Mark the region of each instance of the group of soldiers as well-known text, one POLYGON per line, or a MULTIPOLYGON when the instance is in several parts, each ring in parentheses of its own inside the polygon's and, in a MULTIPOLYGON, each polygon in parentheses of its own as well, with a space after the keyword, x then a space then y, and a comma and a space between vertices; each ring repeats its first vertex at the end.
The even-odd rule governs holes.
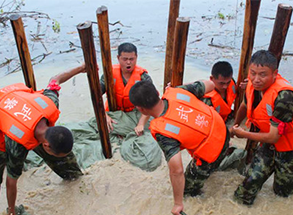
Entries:
MULTIPOLYGON (((267 50, 256 51, 251 58, 249 68, 248 81, 245 85, 245 95, 237 113, 233 113, 232 107, 236 96, 236 85, 233 79, 233 68, 227 61, 219 61, 213 65, 209 80, 196 81, 192 83, 176 87, 168 86, 161 98, 147 70, 137 65, 137 48, 132 43, 123 43, 118 48, 118 65, 113 65, 113 74, 118 111, 127 112, 137 111, 141 113, 133 129, 138 136, 143 136, 146 123, 150 121, 150 132, 161 148, 168 164, 170 178, 173 190, 174 204, 171 212, 175 215, 180 215, 184 211, 183 202, 184 196, 196 196, 201 194, 204 183, 211 173, 217 170, 222 161, 227 157, 230 146, 230 137, 246 138, 260 143, 256 151, 243 181, 234 192, 234 198, 237 202, 248 205, 252 205, 258 192, 269 177, 274 173, 273 189, 278 196, 288 197, 293 191, 293 86, 278 73, 278 62, 275 56, 267 50), (192 158, 184 172, 181 153, 184 148, 188 151, 192 158), (245 130, 239 126, 246 117, 248 126, 254 126, 254 130, 245 130), (225 123, 235 115, 233 127, 228 128, 225 123)), ((3 173, 6 166, 7 172, 6 184, 8 205, 7 214, 16 214, 15 207, 17 192, 17 181, 21 174, 28 151, 33 150, 42 157, 51 169, 61 177, 66 180, 76 179, 83 174, 76 161, 75 155, 71 152, 73 145, 73 136, 69 129, 62 126, 54 126, 59 116, 58 106, 60 85, 79 73, 85 73, 85 66, 83 65, 57 75, 50 79, 47 89, 36 92, 28 88, 23 84, 14 84, 0 89, 0 183, 2 183, 3 173)), ((115 131, 115 126, 118 122, 113 119, 106 106, 106 118, 109 132, 115 131)), ((103 95, 106 91, 103 75, 100 81, 103 95)))

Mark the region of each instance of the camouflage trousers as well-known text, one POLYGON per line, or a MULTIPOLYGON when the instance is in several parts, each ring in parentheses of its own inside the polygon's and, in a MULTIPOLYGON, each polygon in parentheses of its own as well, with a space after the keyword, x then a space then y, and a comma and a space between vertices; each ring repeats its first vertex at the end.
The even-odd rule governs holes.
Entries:
POLYGON ((283 152, 277 152, 272 144, 264 144, 259 147, 252 161, 251 165, 246 174, 246 176, 242 184, 240 184, 234 193, 234 199, 238 202, 249 205, 253 204, 258 192, 260 191, 263 185, 270 176, 274 173, 274 181, 273 186, 274 192, 278 195, 283 197, 287 197, 293 193, 293 151, 283 152))
POLYGON ((225 142, 222 150, 217 160, 212 163, 208 163, 204 161, 201 162, 203 163, 199 166, 196 165, 196 160, 194 159, 193 158, 186 168, 185 175, 185 182, 184 195, 187 196, 189 195, 192 196, 200 195, 201 191, 200 189, 204 186, 204 183, 209 177, 212 172, 216 171, 223 159, 225 158, 227 150, 229 146, 229 142, 230 138, 228 130, 225 142))
MULTIPOLYGON (((28 151, 25 147, 17 143, 9 138, 5 137, 5 142, 6 152, 0 151, 0 179, 1 185, 3 178, 3 174, 5 166, 7 167, 7 175, 12 178, 17 179, 21 175, 24 164, 28 151)), ((71 151, 66 157, 57 157, 47 154, 43 148, 42 144, 41 144, 33 150, 37 153, 52 170, 63 179, 68 180, 76 179, 83 174, 78 165, 75 155, 71 151)))

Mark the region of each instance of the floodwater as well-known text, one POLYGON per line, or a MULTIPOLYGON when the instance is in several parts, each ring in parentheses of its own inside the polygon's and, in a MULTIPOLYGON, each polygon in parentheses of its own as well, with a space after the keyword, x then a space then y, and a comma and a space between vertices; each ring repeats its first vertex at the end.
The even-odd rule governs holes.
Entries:
MULTIPOLYGON (((21 11, 46 13, 51 18, 23 18, 27 40, 32 58, 36 58, 36 63, 42 59, 41 55, 48 54, 41 62, 33 66, 38 89, 44 88, 51 76, 78 65, 83 61, 83 57, 76 25, 88 20, 96 22, 96 9, 103 5, 108 7, 109 23, 121 22, 110 27, 111 35, 112 61, 116 64, 117 46, 123 42, 133 42, 138 48, 139 55, 138 64, 148 70, 158 89, 162 92, 165 50, 169 7, 169 0, 85 0, 41 1, 25 0, 25 6, 21 6, 21 11), (60 32, 56 33, 52 30, 53 22, 60 24, 60 32), (33 40, 37 34, 42 40, 33 40)), ((64 182, 47 167, 36 168, 24 173, 19 180, 19 187, 17 204, 24 204, 31 214, 102 214, 132 214, 149 215, 170 214, 173 200, 166 161, 155 172, 145 172, 123 161, 117 152, 111 160, 99 161, 90 168, 85 170, 87 174, 77 181, 70 183, 64 182)), ((184 83, 209 77, 211 65, 217 60, 224 59, 230 61, 234 69, 234 78, 237 78, 242 39, 245 5, 245 0, 196 0, 181 0, 180 16, 190 17, 189 33, 185 61, 184 83), (213 39, 213 44, 223 46, 227 48, 216 48, 208 45, 213 39), (220 19, 218 15, 223 15, 225 19, 220 19)), ((185 211, 188 215, 215 214, 264 214, 268 215, 279 214, 290 215, 293 210, 292 197, 284 198, 277 197, 272 190, 272 178, 265 183, 253 206, 249 208, 235 203, 232 199, 233 193, 237 186, 244 179, 235 170, 224 172, 216 172, 207 181, 203 190, 204 194, 195 198, 188 198, 184 200, 185 211)), ((63 85, 60 96, 60 109, 62 113, 59 122, 87 121, 93 115, 93 111, 86 75, 82 73, 63 85)), ((17 82, 23 82, 23 77, 20 71, 12 72, 18 65, 18 56, 10 23, 7 21, 8 27, 0 27, 0 65, 8 59, 12 59, 11 63, 0 68, 0 87, 17 82)), ((262 0, 260 8, 254 45, 254 51, 268 48, 273 27, 278 3, 293 5, 293 0, 276 1, 262 0)), ((292 82, 293 76, 289 68, 293 66, 291 56, 284 56, 280 65, 280 73, 286 78, 292 82)), ((293 30, 289 29, 285 45, 284 52, 293 53, 293 30)), ((93 25, 98 62, 101 68, 101 58, 98 37, 97 24, 93 25)), ((4 213, 6 206, 5 184, 2 184, 0 199, 0 213, 4 213)), ((232 143, 244 148, 245 142, 233 138, 232 143)), ((183 151, 183 160, 185 167, 190 159, 188 154, 183 151)))

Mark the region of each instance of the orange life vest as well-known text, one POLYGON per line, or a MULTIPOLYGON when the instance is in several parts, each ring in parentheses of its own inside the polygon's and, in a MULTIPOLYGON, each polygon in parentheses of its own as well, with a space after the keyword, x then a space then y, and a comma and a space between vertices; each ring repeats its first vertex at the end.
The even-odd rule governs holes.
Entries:
POLYGON ((211 101, 215 109, 221 116, 224 120, 225 121, 226 121, 228 116, 231 112, 232 111, 231 107, 236 97, 236 86, 234 81, 233 78, 229 85, 226 92, 226 98, 227 102, 223 99, 221 95, 215 90, 212 91, 204 95, 204 98, 211 98, 211 101))
POLYGON ((204 160, 209 163, 214 162, 218 157, 224 145, 226 137, 226 127, 224 121, 220 116, 213 108, 208 106, 201 101, 193 94, 183 89, 177 88, 168 88, 163 96, 163 99, 167 99, 169 104, 168 109, 165 115, 152 120, 150 127, 151 132, 154 138, 157 133, 161 134, 167 137, 179 140, 181 149, 187 149, 193 158, 197 159, 197 165, 202 165, 200 160, 204 160))
MULTIPOLYGON (((133 104, 130 102, 129 97, 129 92, 131 88, 136 82, 141 81, 141 76, 144 72, 148 72, 143 68, 136 65, 132 73, 130 78, 127 83, 124 87, 120 66, 118 63, 117 65, 113 65, 113 74, 115 89, 116 99, 117 105, 117 109, 125 112, 129 112, 131 111, 135 108, 133 104)), ((106 100, 105 107, 105 111, 109 111, 108 103, 106 100)))
MULTIPOLYGON (((57 120, 59 116, 59 111, 54 103, 51 99, 47 97, 42 94, 43 91, 34 92, 33 90, 20 83, 8 86, 0 90, 0 129, 2 132, 13 140, 23 145, 26 149, 30 150, 34 148, 39 145, 39 142, 35 139, 34 134, 34 130, 37 124, 42 118, 46 118, 49 122, 49 126, 53 126, 57 120)), ((0 150, 5 152, 5 144, 2 138, 2 142, 0 142, 0 150)))
MULTIPOLYGON (((252 84, 250 80, 249 81, 246 88, 247 108, 247 115, 248 121, 252 123, 259 128, 261 132, 270 132, 270 124, 271 126, 270 120, 273 116, 274 104, 275 100, 277 97, 279 92, 285 90, 289 90, 293 91, 293 88, 287 80, 282 77, 278 74, 275 81, 265 92, 262 99, 256 108, 254 110, 252 107, 254 99, 254 89, 252 84)), ((293 151, 293 122, 286 123, 287 129, 285 135, 284 133, 274 145, 277 151, 293 151)))

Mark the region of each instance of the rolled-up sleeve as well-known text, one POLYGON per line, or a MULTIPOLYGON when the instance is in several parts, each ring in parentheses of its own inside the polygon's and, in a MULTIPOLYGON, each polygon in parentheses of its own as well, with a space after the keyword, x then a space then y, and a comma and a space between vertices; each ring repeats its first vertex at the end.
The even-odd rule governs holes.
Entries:
POLYGON ((175 155, 179 152, 180 152, 180 142, 172 138, 169 138, 160 134, 156 134, 156 139, 165 156, 165 158, 167 162, 175 155))

